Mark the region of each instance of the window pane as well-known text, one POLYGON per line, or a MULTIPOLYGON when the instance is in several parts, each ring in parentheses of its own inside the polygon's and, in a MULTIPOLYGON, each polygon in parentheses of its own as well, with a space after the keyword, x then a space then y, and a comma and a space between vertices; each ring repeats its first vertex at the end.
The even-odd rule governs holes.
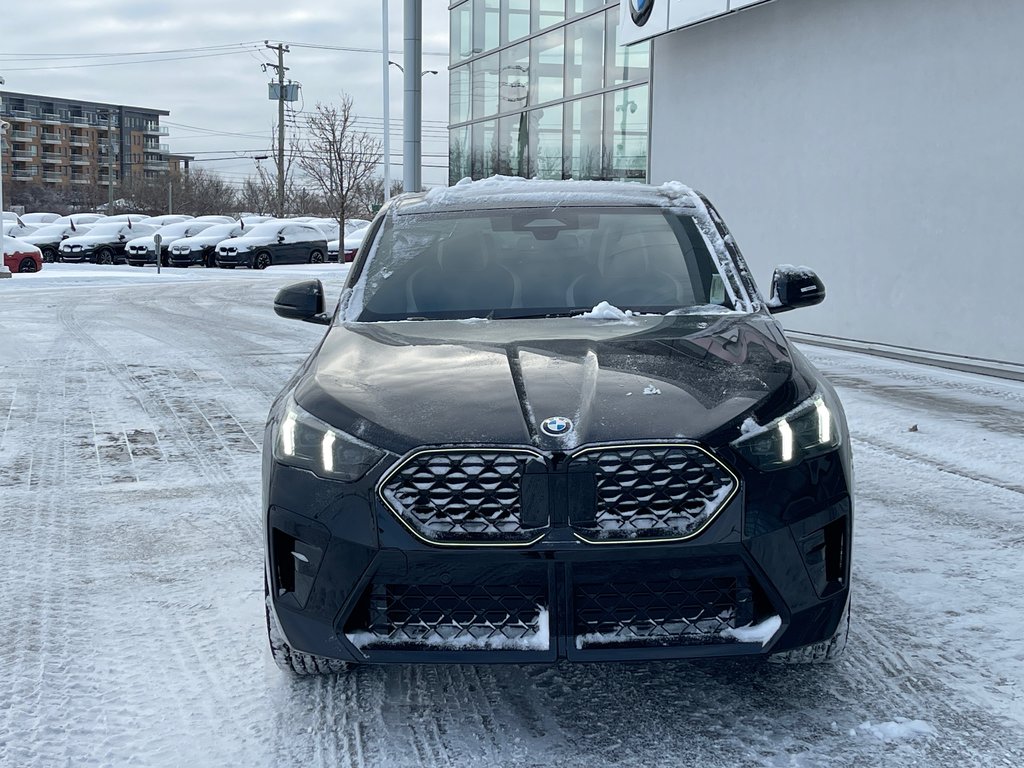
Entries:
POLYGON ((609 149, 610 167, 605 169, 605 177, 616 180, 646 181, 647 170, 648 124, 648 85, 644 85, 605 94, 605 144, 609 149))
POLYGON ((500 15, 499 0, 473 0, 473 43, 474 53, 480 53, 495 49, 499 46, 499 31, 500 15))
POLYGON ((565 0, 532 0, 533 12, 533 31, 536 32, 547 28, 564 20, 565 0))
POLYGON ((497 142, 498 146, 497 159, 495 166, 495 173, 517 176, 528 176, 528 169, 526 162, 528 155, 527 149, 528 143, 528 113, 524 112, 499 119, 497 142))
POLYGON ((529 57, 530 47, 528 41, 506 49, 500 53, 501 66, 499 80, 499 111, 508 112, 523 109, 528 105, 529 85, 529 57))
POLYGON ((568 0, 568 15, 571 16, 579 15, 598 8, 606 4, 607 0, 568 0))
POLYGON ((450 112, 449 123, 455 124, 469 120, 471 112, 470 86, 471 78, 470 66, 469 64, 450 70, 450 112))
POLYGON ((602 89, 604 68, 605 14, 598 14, 566 26, 566 96, 577 95, 582 93, 602 89))
POLYGON ((455 64, 472 55, 472 2, 467 2, 450 11, 450 63, 455 64))
POLYGON ((565 140, 566 176, 576 179, 599 179, 603 177, 603 168, 609 164, 602 161, 602 128, 604 107, 601 95, 575 101, 565 105, 565 140))
POLYGON ((618 8, 605 12, 607 34, 606 57, 606 76, 605 87, 612 87, 632 81, 647 81, 649 77, 649 57, 650 45, 649 41, 621 47, 617 45, 618 8))
POLYGON ((491 120, 473 124, 472 129, 472 143, 473 147, 472 170, 472 178, 481 178, 489 176, 495 173, 495 167, 498 156, 498 148, 496 142, 496 120, 491 120))
POLYGON ((533 110, 527 114, 528 127, 529 175, 550 179, 562 179, 562 107, 558 105, 541 109, 533 110))
POLYGON ((562 29, 534 38, 531 43, 530 87, 529 104, 538 104, 553 100, 561 99, 563 95, 564 69, 563 53, 564 49, 564 33, 562 29))
POLYGON ((499 58, 497 53, 472 62, 472 84, 473 118, 477 119, 497 113, 498 109, 498 70, 499 58))
POLYGON ((449 136, 449 185, 454 184, 463 178, 471 175, 471 167, 470 126, 465 126, 460 128, 452 129, 449 136))
POLYGON ((502 0, 502 15, 505 21, 505 29, 503 43, 508 43, 527 36, 530 32, 530 0, 502 0))

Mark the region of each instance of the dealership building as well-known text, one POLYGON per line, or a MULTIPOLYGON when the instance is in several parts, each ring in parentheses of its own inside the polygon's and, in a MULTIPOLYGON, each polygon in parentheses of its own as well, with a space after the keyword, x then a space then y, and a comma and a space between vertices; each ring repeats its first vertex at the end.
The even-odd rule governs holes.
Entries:
POLYGON ((775 263, 807 264, 820 273, 829 293, 825 304, 782 316, 785 325, 800 338, 1024 378, 1024 336, 1013 323, 1024 288, 1024 200, 1016 188, 1024 177, 1024 106, 1017 81, 1024 64, 1018 33, 1024 26, 1024 3, 915 0, 465 0, 451 3, 451 69, 450 163, 452 179, 501 173, 548 178, 599 178, 659 182, 678 179, 706 193, 722 212, 764 290, 775 263))

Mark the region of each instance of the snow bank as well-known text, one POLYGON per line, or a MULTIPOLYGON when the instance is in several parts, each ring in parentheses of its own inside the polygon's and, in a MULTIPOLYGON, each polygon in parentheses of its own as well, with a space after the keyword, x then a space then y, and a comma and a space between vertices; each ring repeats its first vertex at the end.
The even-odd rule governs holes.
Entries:
POLYGON ((732 638, 744 643, 760 643, 763 647, 769 642, 782 625, 780 616, 775 615, 755 625, 733 628, 727 628, 722 631, 722 636, 732 638))
POLYGON ((630 310, 622 310, 618 308, 606 301, 601 301, 589 311, 578 316, 584 319, 595 319, 625 321, 634 316, 634 313, 630 310))
POLYGON ((859 732, 887 742, 909 740, 925 736, 936 736, 937 732, 931 724, 922 720, 911 720, 904 718, 896 718, 896 720, 873 724, 869 721, 864 722, 855 729, 851 729, 850 736, 855 735, 859 732))

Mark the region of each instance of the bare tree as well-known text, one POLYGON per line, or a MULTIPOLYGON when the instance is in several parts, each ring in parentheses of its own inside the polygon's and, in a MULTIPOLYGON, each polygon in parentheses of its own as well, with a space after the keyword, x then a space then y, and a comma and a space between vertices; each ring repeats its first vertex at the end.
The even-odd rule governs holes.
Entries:
POLYGON ((321 196, 330 214, 342 226, 361 189, 371 181, 382 159, 381 140, 355 128, 356 117, 352 110, 352 98, 343 93, 340 106, 317 103, 314 112, 306 117, 307 136, 301 143, 298 158, 299 166, 321 196))

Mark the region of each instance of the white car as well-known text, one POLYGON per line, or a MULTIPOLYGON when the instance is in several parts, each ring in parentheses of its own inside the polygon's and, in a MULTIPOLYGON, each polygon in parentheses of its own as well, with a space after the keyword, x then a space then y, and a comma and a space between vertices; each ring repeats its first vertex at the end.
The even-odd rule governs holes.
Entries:
POLYGON ((14 238, 22 238, 33 233, 38 229, 40 225, 24 222, 23 220, 16 221, 3 221, 3 233, 5 237, 14 238))
POLYGON ((194 216, 186 215, 167 214, 165 215, 153 216, 146 219, 147 223, 162 226, 170 224, 193 220, 194 216))
POLYGON ((104 221, 107 223, 113 222, 118 223, 122 223, 130 221, 134 223, 148 220, 154 218, 145 214, 131 213, 124 214, 118 214, 104 217, 104 221))
MULTIPOLYGON (((214 222, 206 222, 191 220, 181 222, 169 223, 161 227, 153 234, 142 236, 129 241, 126 246, 126 259, 128 264, 132 266, 142 266, 148 264, 155 264, 157 260, 155 244, 155 237, 158 233, 161 237, 160 258, 161 266, 169 266, 169 260, 170 248, 173 243, 183 238, 197 235, 214 226, 214 222)), ((151 220, 147 220, 146 224, 151 224, 151 220)))
MULTIPOLYGON (((76 226, 83 224, 93 224, 99 221, 109 219, 105 215, 96 213, 76 213, 62 216, 55 220, 52 224, 56 224, 69 225, 73 222, 76 226)), ((132 221, 136 221, 146 218, 143 216, 132 217, 132 221)))
POLYGON ((108 264, 124 262, 125 247, 129 240, 142 236, 155 234, 159 227, 143 223, 112 221, 104 221, 93 226, 87 234, 68 238, 61 243, 59 251, 61 262, 91 262, 99 264, 108 264))
POLYGON ((217 224, 233 223, 237 220, 232 217, 223 215, 203 215, 193 218, 194 221, 205 221, 217 224))
POLYGON ((172 267, 188 267, 194 264, 201 264, 206 267, 216 267, 216 249, 219 244, 242 235, 252 227, 245 227, 240 221, 232 223, 216 224, 195 235, 177 240, 170 246, 169 262, 172 267))

